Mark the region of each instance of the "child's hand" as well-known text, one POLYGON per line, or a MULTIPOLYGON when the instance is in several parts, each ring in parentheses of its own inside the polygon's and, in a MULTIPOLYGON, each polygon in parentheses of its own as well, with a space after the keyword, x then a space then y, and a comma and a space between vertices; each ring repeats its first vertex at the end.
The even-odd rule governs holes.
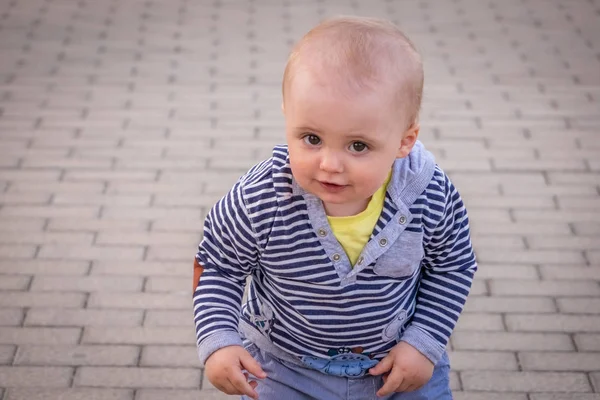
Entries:
POLYGON ((216 388, 225 393, 231 395, 246 395, 254 399, 258 399, 258 393, 254 390, 258 383, 254 381, 248 382, 248 374, 241 371, 244 369, 258 378, 263 379, 267 376, 257 361, 241 346, 227 346, 216 351, 210 355, 205 364, 205 373, 207 378, 216 388))
POLYGON ((381 397, 394 392, 410 392, 418 389, 428 382, 431 378, 433 374, 434 366, 431 361, 412 346, 405 342, 400 342, 374 367, 369 370, 370 375, 380 375, 386 373, 383 377, 384 384, 376 394, 381 397))

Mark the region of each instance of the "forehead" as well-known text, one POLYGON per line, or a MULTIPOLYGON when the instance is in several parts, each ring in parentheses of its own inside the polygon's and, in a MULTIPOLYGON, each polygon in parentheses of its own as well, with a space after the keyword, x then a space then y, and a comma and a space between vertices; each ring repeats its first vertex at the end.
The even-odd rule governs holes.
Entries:
POLYGON ((312 128, 329 132, 372 132, 388 128, 392 118, 392 110, 389 93, 380 87, 364 88, 349 86, 338 77, 328 74, 318 74, 305 70, 300 70, 292 81, 285 99, 286 120, 293 125, 312 128))

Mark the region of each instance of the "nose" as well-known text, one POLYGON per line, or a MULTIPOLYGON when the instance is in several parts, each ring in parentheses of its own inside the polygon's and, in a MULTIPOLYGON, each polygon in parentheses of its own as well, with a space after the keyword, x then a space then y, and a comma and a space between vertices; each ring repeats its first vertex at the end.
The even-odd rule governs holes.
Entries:
POLYGON ((320 165, 320 169, 326 172, 331 173, 339 173, 343 172, 343 163, 340 156, 334 151, 323 149, 321 156, 320 165))

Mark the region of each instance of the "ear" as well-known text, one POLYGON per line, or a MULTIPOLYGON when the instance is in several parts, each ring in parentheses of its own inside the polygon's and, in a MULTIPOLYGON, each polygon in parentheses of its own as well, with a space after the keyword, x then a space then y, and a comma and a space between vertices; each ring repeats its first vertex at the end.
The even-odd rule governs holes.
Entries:
POLYGON ((404 158, 409 154, 417 140, 419 133, 420 129, 420 125, 415 121, 402 135, 403 137, 401 141, 400 146, 397 153, 397 158, 404 158))

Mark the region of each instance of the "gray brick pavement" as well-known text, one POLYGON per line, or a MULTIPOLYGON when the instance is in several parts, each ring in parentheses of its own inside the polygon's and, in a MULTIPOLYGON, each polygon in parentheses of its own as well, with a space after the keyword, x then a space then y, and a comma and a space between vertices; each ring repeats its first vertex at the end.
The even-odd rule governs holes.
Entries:
POLYGON ((424 55, 426 74, 421 137, 460 189, 470 210, 473 238, 481 265, 471 298, 451 340, 452 384, 457 400, 600 400, 600 55, 600 3, 596 0, 515 0, 329 1, 304 2, 253 0, 178 1, 0 0, 0 400, 99 400, 226 399, 204 379, 196 358, 189 297, 190 262, 208 209, 246 168, 269 154, 270 145, 283 141, 279 85, 289 45, 323 17, 344 13, 392 18, 412 37, 424 55))

